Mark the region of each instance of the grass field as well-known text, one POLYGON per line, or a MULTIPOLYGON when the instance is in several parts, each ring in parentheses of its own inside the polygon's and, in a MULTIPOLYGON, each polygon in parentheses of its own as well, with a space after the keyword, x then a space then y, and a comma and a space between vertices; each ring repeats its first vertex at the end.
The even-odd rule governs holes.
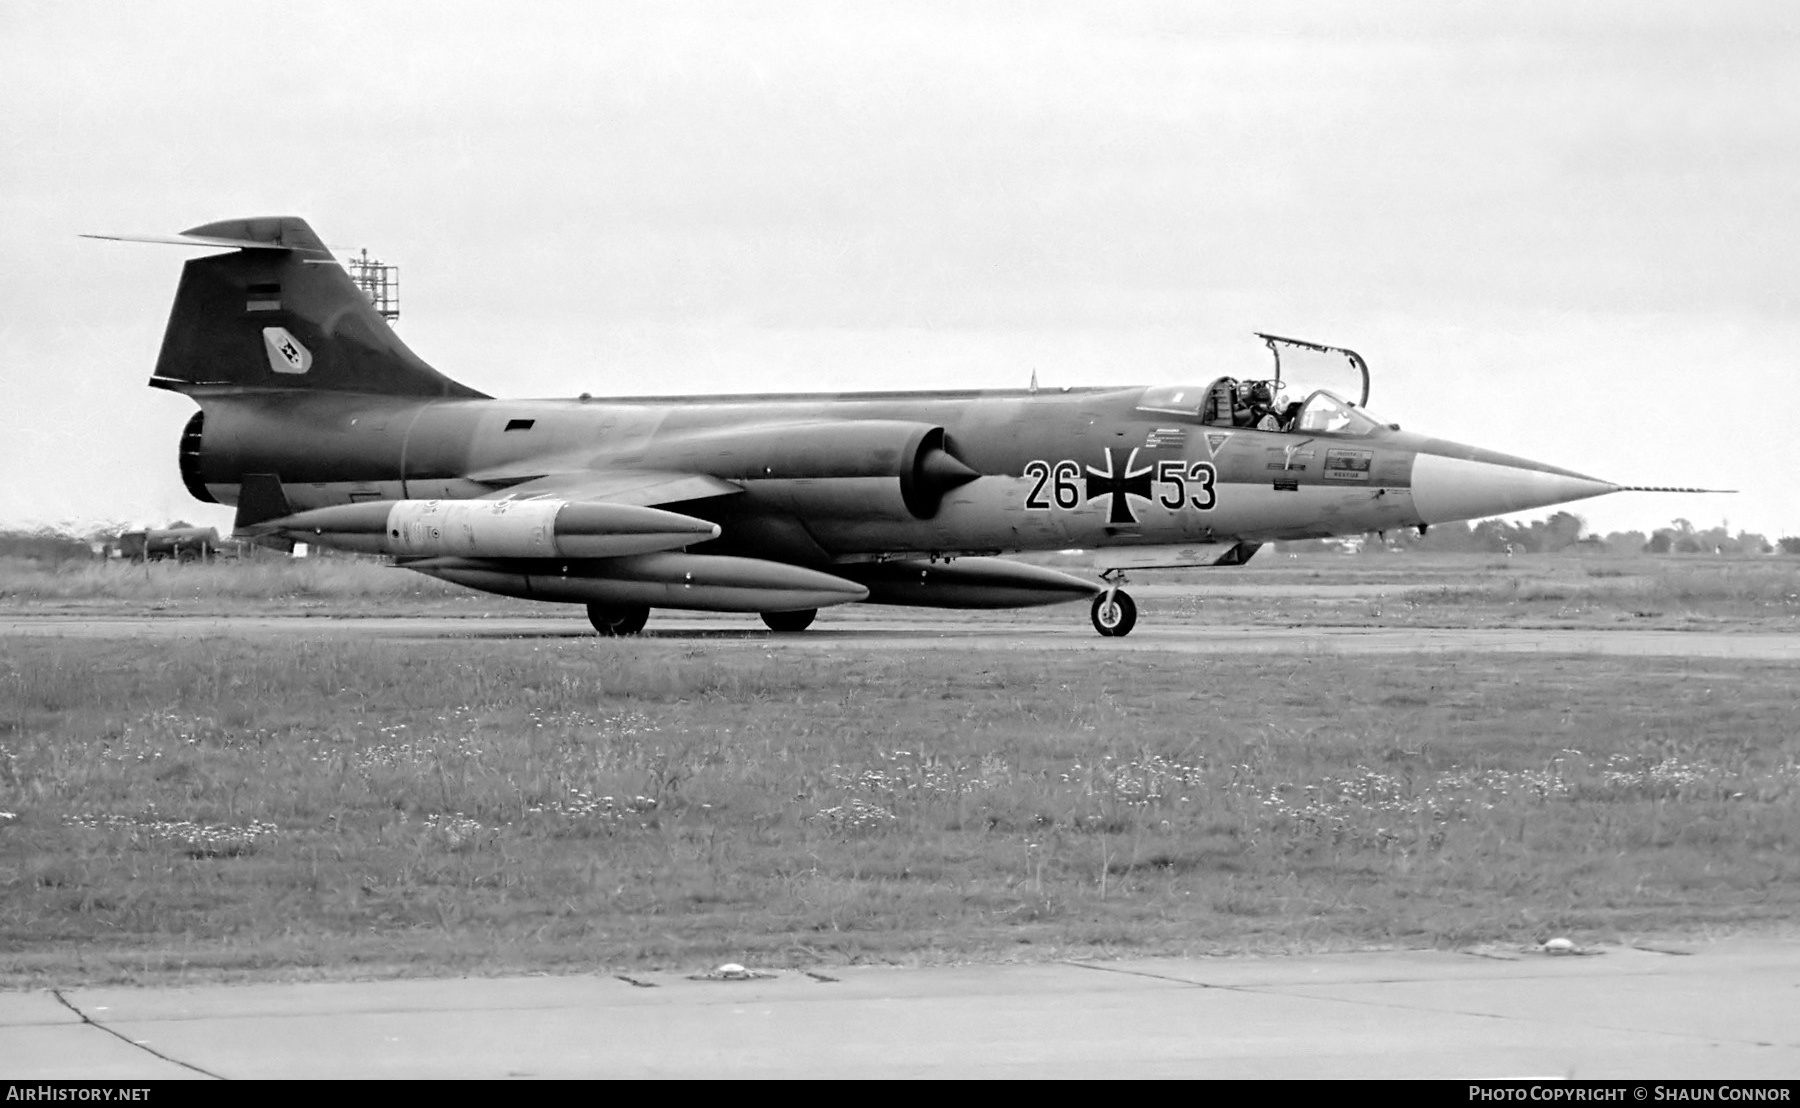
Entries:
POLYGON ((51 565, 20 559, 0 559, 0 603, 41 605, 75 602, 162 604, 227 604, 240 609, 245 602, 285 605, 326 600, 349 601, 377 600, 387 603, 427 603, 478 596, 468 591, 418 574, 387 566, 373 559, 325 558, 291 559, 274 557, 181 564, 171 560, 133 565, 124 561, 72 561, 51 565))
MULTIPOLYGON (((1558 555, 1524 556, 1403 554, 1347 557, 1259 558, 1239 570, 1181 571, 1173 577, 1199 587, 1171 609, 1171 615, 1205 615, 1235 622, 1272 621, 1298 625, 1619 627, 1800 630, 1800 557, 1744 558, 1558 555)), ((1146 573, 1145 582, 1167 579, 1146 573)))
MULTIPOLYGON (((1167 600, 1151 592, 1141 597, 1146 618, 1278 623, 1286 625, 1735 627, 1800 631, 1800 557, 1727 558, 1683 556, 1312 555, 1292 558, 1265 550, 1248 567, 1137 574, 1133 587, 1170 582, 1194 586, 1167 600)), ((250 609, 339 615, 502 612, 581 621, 580 609, 483 595, 370 560, 317 558, 186 565, 69 562, 52 568, 18 559, 0 559, 0 611, 240 613, 250 609)), ((907 609, 853 607, 833 611, 833 618, 895 618, 907 609)), ((1038 557, 1077 574, 1086 572, 1084 557, 1038 557)), ((1014 613, 970 613, 970 619, 1013 621, 1014 613)))
POLYGON ((1588 657, 1203 657, 1068 651, 822 654, 743 642, 575 639, 496 641, 67 640, 0 639, 0 983, 709 966, 726 960, 775 965, 1521 942, 1786 927, 1800 907, 1800 698, 1792 665, 1588 657))

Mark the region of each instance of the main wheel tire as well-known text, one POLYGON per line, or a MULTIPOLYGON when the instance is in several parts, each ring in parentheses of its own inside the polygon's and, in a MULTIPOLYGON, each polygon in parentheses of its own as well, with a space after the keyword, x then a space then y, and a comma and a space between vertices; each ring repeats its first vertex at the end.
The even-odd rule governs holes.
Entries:
POLYGON ((588 604, 587 611, 590 622, 602 637, 611 637, 635 635, 642 631, 648 620, 650 609, 646 606, 612 606, 596 604, 588 604))
POLYGON ((817 614, 817 609, 803 609, 790 611, 764 612, 760 614, 762 621, 773 631, 780 633, 795 633, 803 631, 811 625, 817 614))
POLYGON ((1136 620, 1135 602, 1122 589, 1097 595, 1093 603, 1091 615, 1092 623, 1100 635, 1107 637, 1123 637, 1131 632, 1136 620))

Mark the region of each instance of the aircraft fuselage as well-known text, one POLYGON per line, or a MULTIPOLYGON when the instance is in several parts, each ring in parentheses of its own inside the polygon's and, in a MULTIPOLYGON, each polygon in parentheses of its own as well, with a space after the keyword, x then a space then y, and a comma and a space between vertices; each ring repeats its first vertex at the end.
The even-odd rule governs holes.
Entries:
MULTIPOLYGON (((1430 524, 1445 490, 1414 503, 1417 463, 1501 472, 1522 467, 1544 479, 1582 480, 1565 471, 1385 427, 1357 437, 1211 426, 1175 415, 1137 410, 1142 387, 1041 392, 920 393, 582 400, 421 400, 319 393, 206 397, 201 452, 189 482, 222 503, 235 503, 242 474, 277 473, 291 506, 301 510, 367 500, 454 499, 492 495, 525 480, 568 470, 707 471, 744 489, 739 495, 698 500, 681 511, 726 526, 708 551, 753 553, 804 562, 899 553, 941 554, 1308 538, 1430 524), (850 424, 941 426, 956 458, 980 475, 947 491, 927 519, 907 505, 897 477, 879 471, 891 444, 850 424), (786 459, 788 470, 743 467, 747 450, 732 448, 747 432, 779 440, 788 429, 846 427, 837 457, 786 459)), ((1505 489, 1494 489, 1478 513, 1513 510, 1505 489)))
POLYGON ((637 630, 652 607, 757 612, 776 630, 799 630, 818 607, 859 601, 978 608, 1094 599, 1094 626, 1109 637, 1128 633, 1135 615, 1118 582, 1124 569, 1240 564, 1266 541, 1346 535, 1509 512, 1611 492, 1617 486, 1537 463, 1400 431, 1366 415, 1368 368, 1354 352, 1261 334, 1265 342, 1343 354, 1363 377, 1356 403, 1321 389, 1289 405, 1279 370, 1270 381, 1218 378, 1208 385, 1052 390, 497 400, 441 374, 410 351, 303 219, 265 217, 212 223, 164 240, 229 251, 186 263, 150 384, 190 395, 200 406, 180 441, 181 475, 196 498, 238 505, 237 533, 260 541, 301 542, 390 556, 414 571, 505 595, 583 604, 604 634, 637 630), (1113 552, 1098 565, 1105 583, 982 555, 1071 548, 1113 552))

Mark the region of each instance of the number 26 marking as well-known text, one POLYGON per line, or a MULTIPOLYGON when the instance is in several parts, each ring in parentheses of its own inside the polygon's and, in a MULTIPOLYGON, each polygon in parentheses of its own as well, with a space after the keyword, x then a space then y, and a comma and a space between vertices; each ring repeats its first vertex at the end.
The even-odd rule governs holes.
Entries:
POLYGON ((1069 511, 1079 507, 1082 501, 1081 490, 1076 483, 1080 476, 1080 467, 1072 460, 1060 460, 1053 467, 1047 462, 1036 459, 1025 466, 1024 475, 1036 481, 1026 498, 1025 507, 1032 510, 1049 510, 1052 505, 1045 495, 1046 484, 1050 486, 1056 507, 1069 511))

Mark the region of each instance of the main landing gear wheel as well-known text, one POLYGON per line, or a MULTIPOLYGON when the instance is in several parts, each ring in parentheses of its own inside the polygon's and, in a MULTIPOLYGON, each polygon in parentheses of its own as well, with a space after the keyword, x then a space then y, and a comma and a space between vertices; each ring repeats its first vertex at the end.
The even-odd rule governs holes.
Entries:
POLYGON ((1096 596, 1092 608, 1091 617, 1093 625, 1100 635, 1107 637, 1125 637, 1135 625, 1136 615, 1135 604, 1128 594, 1121 590, 1112 590, 1096 596))
POLYGON ((798 610, 760 613, 761 619, 771 630, 780 633, 795 633, 803 631, 812 624, 817 614, 817 609, 798 610))
POLYGON ((647 606, 612 606, 591 603, 587 607, 588 618, 601 637, 611 637, 635 635, 642 631, 647 622, 650 610, 647 606))

